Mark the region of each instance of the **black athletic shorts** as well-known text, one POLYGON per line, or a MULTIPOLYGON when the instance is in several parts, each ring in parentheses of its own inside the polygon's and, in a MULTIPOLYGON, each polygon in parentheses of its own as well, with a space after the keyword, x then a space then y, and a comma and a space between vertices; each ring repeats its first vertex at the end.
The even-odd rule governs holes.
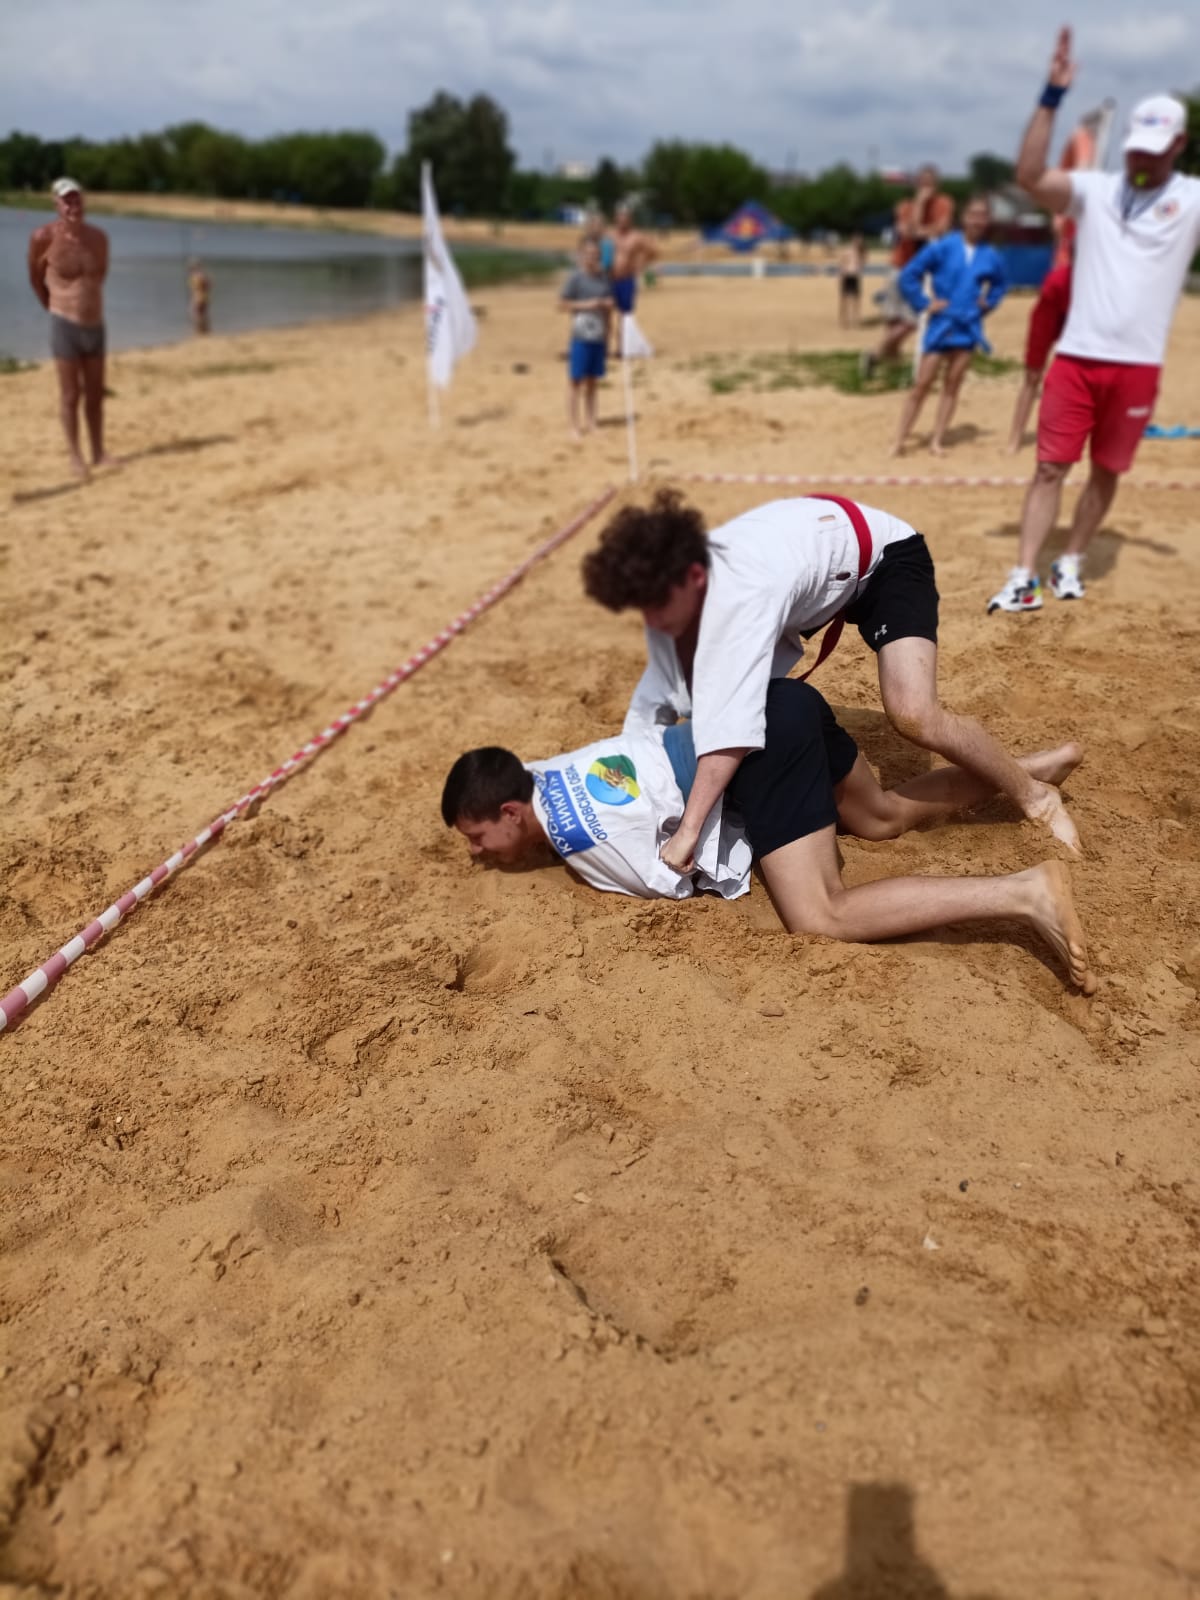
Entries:
POLYGON ((915 637, 937 641, 939 599, 933 562, 923 535, 917 534, 884 547, 882 558, 860 597, 846 609, 846 619, 857 626, 864 641, 875 652, 894 640, 915 637))
POLYGON ((854 740, 842 729, 822 694, 803 681, 787 679, 771 680, 767 693, 765 746, 745 757, 726 792, 727 801, 739 812, 755 857, 760 857, 837 822, 834 788, 848 775, 859 753, 854 740))

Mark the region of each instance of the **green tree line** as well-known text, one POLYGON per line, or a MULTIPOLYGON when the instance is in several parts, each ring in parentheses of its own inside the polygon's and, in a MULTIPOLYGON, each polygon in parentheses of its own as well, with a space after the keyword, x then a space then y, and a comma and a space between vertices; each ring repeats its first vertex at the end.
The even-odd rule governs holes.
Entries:
MULTIPOLYGON (((193 194, 212 197, 272 199, 329 207, 418 210, 420 163, 433 162, 441 207, 451 214, 532 219, 554 216, 562 206, 597 203, 608 213, 625 195, 637 195, 645 218, 689 227, 719 223, 743 200, 760 200, 801 234, 832 228, 844 233, 882 223, 889 215, 898 191, 878 173, 863 174, 842 163, 809 179, 774 176, 732 144, 670 140, 655 142, 638 167, 623 167, 606 156, 586 180, 519 168, 510 144, 507 114, 483 93, 466 100, 439 91, 428 104, 409 113, 406 148, 390 158, 382 142, 370 131, 295 132, 254 140, 192 120, 152 133, 101 142, 78 137, 53 142, 15 131, 0 143, 0 190, 45 192, 54 178, 67 171, 90 191, 193 194)), ((1004 157, 980 152, 964 174, 943 184, 958 199, 975 189, 992 189, 1012 178, 1013 165, 1004 157)), ((1200 94, 1189 99, 1190 139, 1183 165, 1200 172, 1200 94)))

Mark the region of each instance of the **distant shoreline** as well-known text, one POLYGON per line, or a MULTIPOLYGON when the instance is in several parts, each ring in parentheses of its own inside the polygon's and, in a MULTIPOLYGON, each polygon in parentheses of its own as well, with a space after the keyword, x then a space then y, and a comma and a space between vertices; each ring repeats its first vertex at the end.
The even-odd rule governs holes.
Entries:
MULTIPOLYGON (((87 196, 88 210, 97 216, 120 216, 140 220, 313 230, 334 233, 365 234, 414 240, 421 236, 421 216, 399 212, 326 208, 270 201, 228 200, 189 195, 95 193, 87 196)), ((580 230, 571 224, 548 223, 494 222, 445 216, 442 223, 448 240, 453 244, 554 251, 572 251, 580 230)), ((40 193, 0 190, 0 206, 50 212, 54 206, 49 196, 40 193)))

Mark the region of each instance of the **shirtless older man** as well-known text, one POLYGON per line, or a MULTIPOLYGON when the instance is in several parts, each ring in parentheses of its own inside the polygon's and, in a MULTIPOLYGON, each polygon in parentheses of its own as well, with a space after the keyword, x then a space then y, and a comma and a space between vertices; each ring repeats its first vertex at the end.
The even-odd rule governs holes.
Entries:
POLYGON ((623 204, 616 209, 612 239, 614 252, 611 270, 611 283, 616 314, 613 320, 615 342, 614 355, 620 355, 621 316, 634 312, 638 279, 659 254, 657 248, 633 223, 632 207, 623 204))
POLYGON ((103 319, 103 286, 110 260, 107 234, 84 220, 84 194, 78 182, 63 176, 52 185, 58 219, 32 233, 28 254, 30 285, 49 315, 50 346, 59 378, 62 422, 74 472, 83 479, 89 472, 80 450, 78 408, 82 396, 94 465, 116 465, 116 461, 103 450, 103 410, 105 362, 105 329, 103 319))

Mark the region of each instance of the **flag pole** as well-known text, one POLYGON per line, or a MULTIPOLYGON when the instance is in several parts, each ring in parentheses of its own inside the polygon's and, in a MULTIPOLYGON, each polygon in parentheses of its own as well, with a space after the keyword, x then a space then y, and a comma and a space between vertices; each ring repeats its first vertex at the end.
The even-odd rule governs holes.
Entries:
POLYGON ((625 403, 629 465, 629 481, 635 484, 638 480, 638 470, 633 392, 632 370, 633 362, 628 353, 628 313, 622 313, 622 324, 621 354, 625 403))

